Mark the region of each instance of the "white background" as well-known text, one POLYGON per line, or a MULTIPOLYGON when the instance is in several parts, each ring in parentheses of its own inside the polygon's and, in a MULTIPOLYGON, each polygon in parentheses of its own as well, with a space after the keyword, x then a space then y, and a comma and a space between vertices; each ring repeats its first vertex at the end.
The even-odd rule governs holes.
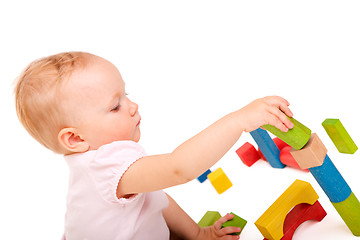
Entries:
MULTIPOLYGON (((28 63, 34 59, 63 51, 77 50, 90 52, 109 59, 119 68, 127 85, 128 96, 139 104, 142 117, 142 138, 140 142, 150 154, 170 152, 181 143, 227 113, 239 109, 254 99, 268 95, 280 95, 289 100, 295 118, 319 134, 329 151, 329 155, 354 192, 360 197, 359 152, 349 156, 338 152, 320 124, 327 118, 339 118, 355 141, 360 146, 360 132, 358 106, 360 100, 358 82, 360 78, 360 1, 305 0, 301 1, 200 1, 192 0, 172 1, 166 0, 136 1, 3 1, 0 5, 0 61, 1 133, 0 202, 0 239, 58 239, 62 236, 68 173, 67 165, 61 156, 55 155, 41 146, 28 135, 17 120, 12 92, 12 81, 28 63)), ((288 168, 275 170, 262 160, 248 169, 237 157, 235 150, 247 141, 253 142, 249 134, 244 134, 233 148, 211 170, 221 167, 235 186, 219 196, 208 181, 202 184, 195 180, 187 184, 166 190, 197 223, 207 210, 219 211, 223 215, 230 210, 249 221, 240 239, 263 239, 254 223, 261 215, 295 179, 309 181, 320 196, 319 200, 328 214, 321 223, 315 222, 304 223, 298 230, 293 239, 311 239, 322 240, 355 239, 343 222, 320 187, 310 174, 288 168)))

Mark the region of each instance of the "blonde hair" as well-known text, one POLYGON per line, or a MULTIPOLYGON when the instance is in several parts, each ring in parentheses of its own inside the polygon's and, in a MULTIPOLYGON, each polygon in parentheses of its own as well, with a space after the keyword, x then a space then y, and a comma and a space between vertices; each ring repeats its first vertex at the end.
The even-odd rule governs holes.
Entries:
POLYGON ((47 148, 57 153, 65 154, 66 150, 60 144, 58 140, 58 134, 65 124, 65 116, 66 112, 62 111, 61 107, 59 103, 61 97, 59 93, 62 83, 67 80, 76 69, 83 69, 88 61, 92 54, 81 52, 64 52, 39 59, 32 62, 27 67, 16 80, 15 93, 15 98, 17 115, 20 121, 30 135, 47 148))

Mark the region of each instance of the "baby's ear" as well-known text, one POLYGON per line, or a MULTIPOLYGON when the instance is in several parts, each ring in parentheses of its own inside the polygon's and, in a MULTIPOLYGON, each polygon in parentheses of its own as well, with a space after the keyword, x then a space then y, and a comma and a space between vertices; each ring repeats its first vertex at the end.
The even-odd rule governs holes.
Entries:
POLYGON ((76 128, 65 128, 61 129, 58 135, 58 139, 61 145, 66 149, 73 153, 78 153, 85 152, 89 149, 89 145, 87 141, 82 138, 78 133, 78 132, 76 128))

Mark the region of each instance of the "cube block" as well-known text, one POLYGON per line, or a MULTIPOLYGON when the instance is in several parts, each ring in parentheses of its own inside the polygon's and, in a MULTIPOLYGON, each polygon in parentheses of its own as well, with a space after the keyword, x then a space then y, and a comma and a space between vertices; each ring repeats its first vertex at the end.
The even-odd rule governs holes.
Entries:
POLYGON ((223 193, 231 187, 232 187, 232 183, 231 182, 222 169, 223 168, 218 168, 218 169, 208 175, 208 178, 213 186, 219 194, 223 193))
POLYGON ((297 150, 301 149, 308 141, 310 138, 311 134, 311 130, 296 120, 296 119, 288 117, 290 121, 294 124, 293 128, 288 130, 288 132, 283 132, 277 128, 273 126, 268 124, 263 126, 262 127, 272 133, 279 138, 297 150))
POLYGON ((356 152, 358 148, 351 137, 342 124, 339 119, 327 119, 323 121, 322 125, 326 131, 332 141, 340 153, 345 153, 352 154, 356 152))
POLYGON ((321 166, 324 160, 327 153, 327 149, 326 148, 316 133, 313 133, 308 143, 307 143, 303 149, 299 150, 291 150, 291 154, 302 169, 305 169, 318 166, 321 166))
POLYGON ((248 166, 248 167, 252 166, 255 162, 259 160, 260 158, 259 152, 257 151, 253 145, 248 142, 247 142, 238 149, 236 151, 237 154, 244 164, 248 166))
POLYGON ((234 215, 233 219, 232 219, 228 221, 223 224, 222 223, 222 228, 225 227, 233 226, 234 227, 240 227, 241 229, 241 231, 237 233, 231 234, 234 235, 240 235, 240 234, 244 228, 247 223, 248 222, 244 219, 238 216, 232 212, 230 213, 234 215))
POLYGON ((301 169, 299 165, 294 158, 290 152, 292 148, 291 146, 286 146, 282 148, 280 152, 280 161, 287 166, 289 166, 298 169, 303 170, 309 172, 309 170, 307 169, 301 169))

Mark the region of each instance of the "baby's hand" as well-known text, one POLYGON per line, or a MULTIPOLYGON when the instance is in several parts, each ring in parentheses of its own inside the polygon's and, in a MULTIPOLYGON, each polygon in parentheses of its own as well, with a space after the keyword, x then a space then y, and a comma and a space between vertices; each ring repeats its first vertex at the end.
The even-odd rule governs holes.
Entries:
POLYGON ((228 227, 222 228, 222 224, 230 220, 234 217, 233 215, 228 213, 217 221, 213 225, 209 227, 201 228, 201 232, 199 238, 197 239, 212 240, 235 240, 240 239, 240 236, 236 235, 228 235, 230 234, 238 232, 242 231, 241 230, 241 228, 235 227, 228 227))
POLYGON ((240 114, 241 122, 241 126, 244 131, 250 132, 266 124, 272 125, 284 132, 286 132, 293 127, 293 123, 286 116, 292 117, 293 115, 289 107, 288 101, 283 98, 276 96, 264 97, 266 98, 257 99, 238 111, 240 114))

